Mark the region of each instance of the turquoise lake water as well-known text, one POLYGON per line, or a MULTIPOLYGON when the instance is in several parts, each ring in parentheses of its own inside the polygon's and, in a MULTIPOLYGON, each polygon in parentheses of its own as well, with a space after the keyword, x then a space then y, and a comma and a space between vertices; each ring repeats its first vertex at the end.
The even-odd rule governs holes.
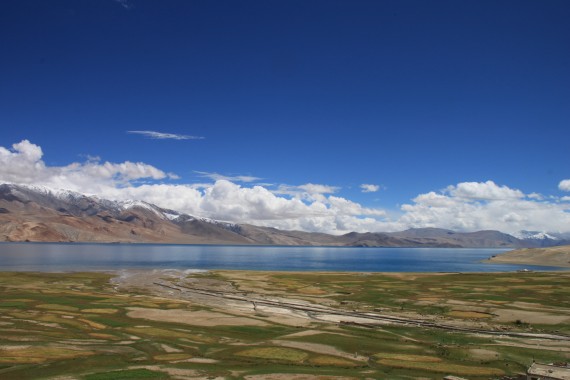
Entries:
POLYGON ((524 268, 532 270, 561 270, 561 268, 503 264, 485 264, 480 261, 505 251, 504 249, 405 248, 316 247, 232 246, 190 245, 122 244, 0 243, 0 271, 79 271, 137 269, 223 269, 246 270, 295 271, 342 271, 365 272, 483 272, 514 271, 524 268))

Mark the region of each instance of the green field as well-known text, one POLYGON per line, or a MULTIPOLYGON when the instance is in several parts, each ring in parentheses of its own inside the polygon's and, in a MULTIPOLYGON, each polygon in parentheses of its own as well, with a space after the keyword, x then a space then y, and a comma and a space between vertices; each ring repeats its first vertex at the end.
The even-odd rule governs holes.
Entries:
MULTIPOLYGON (((0 379, 38 379, 64 377, 68 379, 186 379, 197 378, 240 379, 286 379, 302 373, 306 379, 347 378, 393 379, 438 378, 451 374, 472 379, 489 379, 521 372, 534 360, 546 362, 567 361, 570 357, 570 340, 553 341, 472 334, 402 325, 384 325, 371 328, 348 324, 282 317, 267 310, 248 311, 219 303, 184 299, 176 294, 156 293, 149 287, 116 287, 110 281, 112 274, 96 273, 22 273, 0 272, 0 379)), ((192 279, 211 285, 226 284, 236 291, 272 297, 282 297, 348 310, 377 312, 480 328, 539 333, 570 334, 570 273, 446 274, 275 273, 218 271, 191 275, 192 279)))

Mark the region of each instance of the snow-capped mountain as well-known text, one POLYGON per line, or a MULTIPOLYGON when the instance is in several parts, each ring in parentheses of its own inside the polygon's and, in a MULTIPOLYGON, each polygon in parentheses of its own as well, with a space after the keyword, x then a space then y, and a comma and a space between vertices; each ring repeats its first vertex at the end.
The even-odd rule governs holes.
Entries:
POLYGON ((516 237, 496 231, 479 231, 464 233, 434 228, 415 229, 394 233, 371 232, 367 233, 349 233, 341 236, 297 231, 282 231, 278 229, 226 222, 187 214, 155 205, 141 200, 115 201, 67 190, 52 189, 41 186, 6 184, 0 184, 0 241, 128 242, 147 242, 189 244, 239 244, 294 245, 361 246, 386 247, 502 247, 506 248, 539 247, 568 244, 567 240, 545 232, 523 231, 516 237))
POLYGON ((559 238, 548 233, 543 231, 532 231, 522 230, 517 233, 512 235, 520 239, 524 240, 528 239, 537 240, 560 240, 559 238))
POLYGON ((523 230, 518 233, 513 235, 519 239, 527 243, 528 247, 546 247, 567 244, 567 240, 560 236, 556 236, 555 234, 542 231, 531 231, 523 230))
POLYGON ((251 240, 236 233, 239 229, 235 224, 216 221, 210 219, 196 217, 175 211, 162 208, 147 202, 137 200, 119 201, 110 200, 66 190, 51 189, 43 186, 18 185, 13 184, 0 184, 0 240, 19 241, 23 240, 40 241, 84 241, 193 243, 204 244, 208 243, 253 244, 251 240))

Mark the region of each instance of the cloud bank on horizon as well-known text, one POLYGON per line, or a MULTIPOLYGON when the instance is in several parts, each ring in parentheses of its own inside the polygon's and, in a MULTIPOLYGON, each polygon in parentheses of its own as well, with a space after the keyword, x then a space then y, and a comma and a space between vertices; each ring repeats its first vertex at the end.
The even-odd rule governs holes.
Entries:
MULTIPOLYGON (((289 229, 338 234, 354 231, 361 232, 394 231, 415 227, 436 227, 464 231, 491 229, 512 233, 524 230, 534 230, 563 233, 570 232, 570 197, 523 192, 491 181, 481 182, 464 182, 449 186, 441 191, 431 191, 417 196, 408 204, 402 205, 399 216, 391 219, 385 209, 369 208, 338 195, 340 187, 320 184, 282 185, 255 184, 259 178, 251 176, 225 176, 217 173, 195 172, 200 176, 213 182, 196 184, 171 182, 180 179, 177 175, 141 162, 110 163, 91 158, 81 163, 74 162, 64 166, 49 166, 44 161, 42 148, 24 139, 10 148, 0 147, 0 182, 39 185, 70 190, 116 200, 138 199, 189 214, 223 220, 289 229)), ((377 185, 364 184, 359 187, 364 192, 377 192, 381 187, 377 185)), ((570 179, 562 179, 558 186, 561 191, 570 192, 570 179)))

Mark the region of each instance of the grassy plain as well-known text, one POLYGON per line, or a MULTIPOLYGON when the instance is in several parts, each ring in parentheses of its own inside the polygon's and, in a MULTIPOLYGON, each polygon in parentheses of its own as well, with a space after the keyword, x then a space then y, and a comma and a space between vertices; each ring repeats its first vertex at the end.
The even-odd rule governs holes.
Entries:
MULTIPOLYGON (((188 295, 154 286, 153 281, 116 283, 109 281, 116 275, 105 273, 27 273, 4 272, 0 274, 0 378, 5 379, 182 379, 204 378, 229 379, 438 379, 451 374, 472 379, 490 379, 524 371, 533 360, 548 362, 570 360, 570 339, 554 340, 456 332, 407 324, 382 324, 371 326, 327 321, 323 318, 232 301, 188 295)), ((453 326, 511 332, 570 334, 570 273, 431 274, 302 273, 213 271, 170 278, 155 272, 154 277, 170 283, 261 296, 267 299, 285 299, 342 310, 374 313, 442 323, 453 326)))

